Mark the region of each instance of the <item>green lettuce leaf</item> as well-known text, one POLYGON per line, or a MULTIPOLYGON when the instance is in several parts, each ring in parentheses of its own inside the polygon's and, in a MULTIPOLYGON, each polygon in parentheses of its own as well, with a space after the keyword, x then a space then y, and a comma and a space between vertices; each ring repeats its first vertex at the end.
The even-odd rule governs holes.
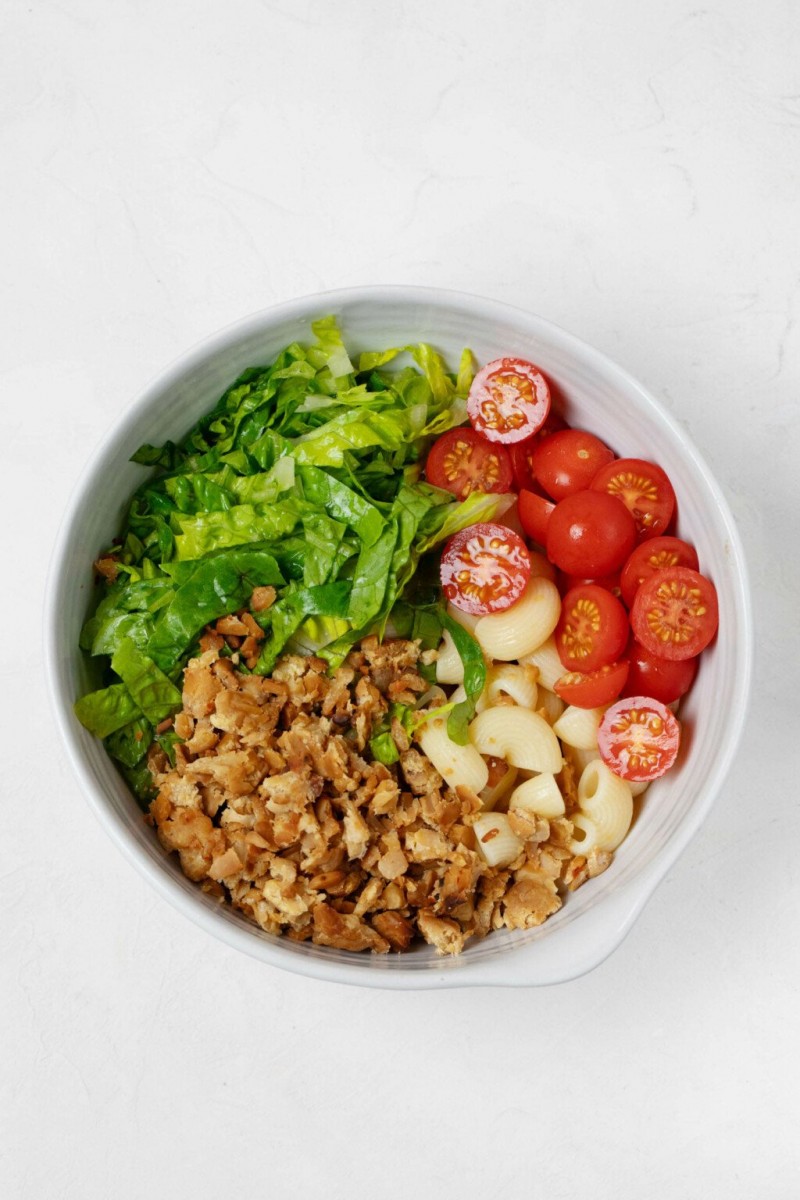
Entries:
POLYGON ((209 622, 245 606, 255 587, 265 585, 283 585, 284 578, 273 555, 265 551, 247 548, 221 551, 199 560, 188 579, 180 585, 167 606, 160 611, 146 649, 156 665, 168 672, 209 622))
POLYGON ((111 660, 111 668, 121 679, 146 719, 155 725, 181 707, 181 692, 150 658, 129 638, 125 638, 120 643, 111 660))
POLYGON ((140 709, 123 683, 117 683, 90 693, 80 698, 74 705, 74 711, 81 724, 97 737, 106 738, 129 723, 140 715, 140 709))
POLYGON ((475 715, 476 703, 486 684, 486 664, 480 647, 476 639, 446 612, 443 608, 440 617, 443 628, 450 633, 464 668, 464 679, 463 683, 466 693, 466 699, 454 707, 448 716, 447 729, 449 737, 458 744, 465 746, 468 742, 468 725, 475 715))

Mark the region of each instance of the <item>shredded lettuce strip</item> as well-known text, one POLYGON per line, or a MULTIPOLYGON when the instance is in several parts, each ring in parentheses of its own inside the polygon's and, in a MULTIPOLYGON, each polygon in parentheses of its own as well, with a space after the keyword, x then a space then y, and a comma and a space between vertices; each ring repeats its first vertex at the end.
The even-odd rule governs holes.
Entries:
MULTIPOLYGON (((435 644, 448 622, 438 596, 419 598, 420 565, 425 556, 462 527, 500 516, 514 500, 511 496, 474 493, 463 502, 421 480, 421 466, 432 438, 466 420, 466 397, 476 367, 470 351, 464 351, 455 376, 435 349, 425 343, 350 356, 333 315, 312 323, 313 343, 288 345, 270 365, 247 368, 180 442, 141 446, 132 460, 152 469, 132 497, 119 539, 106 551, 117 562, 117 580, 102 586, 96 607, 82 630, 81 647, 101 665, 105 685, 82 697, 74 707, 79 720, 104 741, 142 797, 149 785, 143 759, 154 735, 168 755, 174 753, 174 735, 154 734, 159 723, 179 708, 182 672, 208 622, 247 606, 255 587, 271 585, 277 592, 275 604, 257 617, 265 633, 255 671, 269 674, 281 652, 319 652, 335 667, 362 636, 404 623, 428 644, 435 644)), ((461 740, 483 661, 466 634, 458 644, 468 676, 468 702, 449 713, 451 732, 461 740)))

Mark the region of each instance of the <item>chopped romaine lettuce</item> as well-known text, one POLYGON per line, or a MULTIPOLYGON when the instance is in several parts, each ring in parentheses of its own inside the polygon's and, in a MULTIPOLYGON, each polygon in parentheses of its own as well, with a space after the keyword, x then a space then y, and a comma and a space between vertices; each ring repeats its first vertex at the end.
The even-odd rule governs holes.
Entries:
MULTIPOLYGON (((272 364, 247 368, 181 441, 139 448, 133 460, 152 469, 131 500, 121 535, 106 552, 118 563, 117 581, 107 584, 81 635, 81 647, 111 666, 110 684, 77 701, 78 718, 101 738, 142 793, 147 784, 142 743, 157 735, 172 754, 174 734, 154 735, 155 726, 179 707, 181 674, 206 624, 247 606, 254 587, 270 584, 278 591, 276 603, 256 617, 266 632, 256 670, 264 674, 284 651, 318 652, 334 665, 365 634, 395 628, 433 645, 448 621, 439 601, 420 591, 424 556, 465 525, 500 516, 512 497, 474 494, 463 502, 421 480, 421 467, 432 438, 466 419, 465 400, 476 367, 470 351, 464 351, 455 377, 437 351, 425 343, 361 354, 354 364, 334 317, 313 322, 314 344, 286 346, 272 364)), ((482 659, 473 639, 453 633, 465 664, 468 701, 450 713, 450 731, 462 736, 482 683, 482 659)), ((382 731, 377 732, 380 753, 392 753, 382 731)))

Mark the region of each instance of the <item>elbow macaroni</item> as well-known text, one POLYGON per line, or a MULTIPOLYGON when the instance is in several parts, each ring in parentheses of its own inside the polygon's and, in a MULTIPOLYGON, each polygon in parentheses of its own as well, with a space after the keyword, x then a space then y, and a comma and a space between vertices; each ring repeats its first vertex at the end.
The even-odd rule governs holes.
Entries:
POLYGON ((560 616, 561 602, 557 587, 552 581, 543 577, 535 577, 530 580, 524 593, 511 608, 481 617, 475 626, 473 634, 487 658, 506 662, 519 659, 537 649, 553 632, 560 616))
POLYGON ((552 691, 557 680, 565 673, 565 669, 559 657, 554 638, 550 636, 530 652, 522 656, 522 661, 537 666, 539 673, 539 683, 542 687, 552 691))
POLYGON ((469 735, 473 746, 481 754, 502 758, 510 765, 535 771, 556 773, 561 770, 562 756, 557 737, 544 718, 530 710, 515 706, 501 706, 487 709, 475 717, 469 728, 469 735))
POLYGON ((451 634, 446 629, 443 633, 443 639, 438 651, 438 657, 436 661, 436 679, 438 683, 451 684, 462 684, 464 679, 464 666, 451 634))
POLYGON ((627 782, 614 775, 601 759, 596 759, 588 764, 581 776, 578 787, 578 798, 579 812, 572 817, 574 827, 582 833, 582 838, 573 837, 571 849, 574 854, 588 855, 592 850, 611 851, 616 849, 627 833, 632 820, 633 804, 631 789, 627 782))
POLYGON ((425 754, 442 777, 452 787, 465 786, 478 793, 484 789, 488 781, 488 767, 476 748, 470 745, 460 746, 449 737, 445 718, 433 718, 424 724, 417 734, 418 740, 425 754))
POLYGON ((597 738, 599 725, 606 708, 584 709, 568 705, 553 726, 554 731, 560 740, 569 746, 584 750, 597 750, 598 742, 597 738))

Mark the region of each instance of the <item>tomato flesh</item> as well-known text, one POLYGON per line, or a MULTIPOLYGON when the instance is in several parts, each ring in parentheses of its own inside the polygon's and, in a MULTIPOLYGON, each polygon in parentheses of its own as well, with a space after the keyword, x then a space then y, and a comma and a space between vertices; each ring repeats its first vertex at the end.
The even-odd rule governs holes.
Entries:
POLYGON ((602 667, 592 672, 567 672, 554 683, 554 691, 566 704, 583 708, 594 708, 610 703, 617 698, 625 687, 629 665, 625 659, 602 667))
POLYGON ((562 601, 561 614, 554 633, 556 647, 560 660, 567 670, 583 674, 595 671, 618 660, 622 655, 629 638, 628 616, 620 601, 604 588, 591 584, 577 587, 566 594, 562 601))
POLYGON ((444 595, 456 608, 473 615, 483 615, 508 608, 521 596, 531 575, 531 563, 523 540, 510 529, 495 523, 478 523, 464 529, 449 539, 441 556, 440 575, 444 595))
POLYGON ((636 542, 636 527, 631 513, 615 498, 602 492, 587 489, 573 494, 558 502, 548 521, 546 547, 548 556, 565 574, 593 578, 605 576, 619 569, 629 556, 636 542))
POLYGON ((631 458, 616 460, 601 468, 591 483, 591 488, 617 498, 629 509, 635 521, 637 536, 640 541, 659 535, 667 529, 675 508, 675 493, 665 472, 655 464, 644 460, 631 458))
POLYGON ((604 714, 598 730, 598 748, 602 759, 614 774, 631 782, 649 782, 665 773, 673 764, 677 756, 680 743, 680 725, 667 707, 655 698, 644 696, 634 696, 617 701, 604 714))
POLYGON ((427 480, 434 486, 448 490, 462 500, 474 491, 502 493, 510 491, 512 484, 512 467, 508 451, 501 445, 493 444, 470 427, 460 427, 446 432, 432 446, 427 459, 425 470, 427 480))
POLYGON ((541 546, 546 546, 547 528, 550 516, 555 509, 555 505, 536 493, 523 489, 519 494, 518 503, 518 514, 524 530, 528 537, 541 546))
POLYGON ((614 454, 600 439, 583 430, 565 429, 538 441, 532 452, 532 464, 534 476, 545 492, 555 500, 560 500, 573 493, 589 488, 599 469, 614 460, 614 454))
POLYGON ((673 567, 657 571, 638 588, 633 601, 630 616, 632 630, 637 641, 654 655, 671 660, 682 660, 695 657, 712 641, 718 626, 718 604, 715 586, 700 573, 688 567, 673 567))
POLYGON ((477 373, 471 386, 467 402, 467 412, 473 427, 490 441, 509 444, 521 442, 535 434, 544 424, 550 408, 550 390, 545 378, 536 366, 524 360, 515 358, 502 358, 489 363, 477 373))
POLYGON ((639 586, 657 571, 676 566, 684 566, 697 570, 699 565, 696 551, 690 544, 674 536, 657 536, 640 543, 634 550, 625 564, 620 579, 622 598, 630 609, 639 586))
POLYGON ((682 660, 671 660, 659 657, 633 639, 628 649, 629 659, 629 673, 623 689, 627 694, 651 696, 665 704, 669 704, 678 699, 687 692, 695 677, 698 663, 698 657, 682 660))

